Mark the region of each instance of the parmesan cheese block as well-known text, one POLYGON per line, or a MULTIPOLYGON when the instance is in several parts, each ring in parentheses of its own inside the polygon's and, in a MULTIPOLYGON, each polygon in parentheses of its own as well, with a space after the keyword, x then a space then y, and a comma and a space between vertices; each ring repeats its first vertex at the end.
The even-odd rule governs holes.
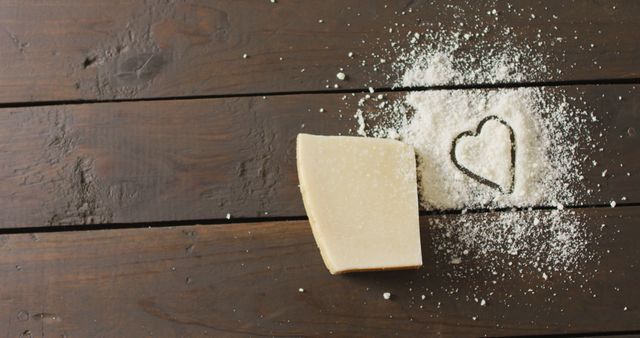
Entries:
POLYGON ((332 274, 365 270, 396 269, 418 267, 422 265, 418 212, 418 203, 415 156, 412 147, 395 140, 340 136, 320 136, 299 134, 297 138, 297 161, 298 173, 303 200, 314 236, 326 266, 332 274))

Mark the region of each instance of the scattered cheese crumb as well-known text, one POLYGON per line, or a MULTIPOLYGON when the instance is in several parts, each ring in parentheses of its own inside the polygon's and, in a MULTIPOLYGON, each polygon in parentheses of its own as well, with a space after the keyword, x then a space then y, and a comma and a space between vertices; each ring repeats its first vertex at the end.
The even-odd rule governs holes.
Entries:
POLYGON ((241 56, 245 59, 249 58, 248 57, 248 54, 245 53, 241 56))
POLYGON ((389 300, 391 297, 391 293, 389 292, 385 292, 383 293, 383 297, 385 300, 389 300))
POLYGON ((341 72, 338 72, 336 75, 337 78, 342 81, 343 79, 344 81, 346 77, 345 73, 341 72))
POLYGON ((616 202, 615 201, 611 201, 610 204, 611 208, 615 208, 616 204, 616 202))
POLYGON ((303 293, 305 290, 303 288, 299 288, 298 291, 299 293, 303 293))
POLYGON ((231 217, 231 214, 229 213, 226 214, 226 218, 228 221, 231 217))
POLYGON ((483 298, 480 302, 480 303, 481 306, 485 306, 486 304, 486 302, 483 298))

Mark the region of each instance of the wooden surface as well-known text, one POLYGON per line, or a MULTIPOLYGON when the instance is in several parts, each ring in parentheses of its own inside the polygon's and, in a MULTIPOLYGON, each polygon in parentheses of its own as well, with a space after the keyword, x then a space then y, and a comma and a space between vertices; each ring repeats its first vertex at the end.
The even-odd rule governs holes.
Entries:
MULTIPOLYGON (((118 223, 216 219, 224 218, 228 212, 235 218, 304 216, 295 166, 295 136, 300 132, 324 134, 354 134, 357 128, 350 112, 359 96, 349 96, 345 102, 340 94, 261 97, 115 103, 46 107, 8 108, 0 110, 0 176, 3 180, 0 190, 0 202, 7 210, 0 215, 0 227, 29 227, 94 223, 118 223), (327 112, 319 113, 320 106, 327 112)), ((554 88, 544 88, 550 92, 564 91, 569 98, 585 100, 600 122, 591 126, 590 132, 605 151, 583 147, 579 152, 599 162, 597 167, 585 162, 585 184, 592 187, 601 184, 600 188, 584 198, 578 205, 608 204, 613 199, 622 204, 639 202, 640 167, 640 137, 627 132, 630 127, 640 131, 640 90, 634 85, 604 85, 554 88), (609 175, 604 179, 601 174, 605 168, 609 175)))
POLYGON ((5 0, 0 2, 0 102, 19 102, 162 97, 327 90, 326 85, 333 84, 339 68, 344 67, 350 79, 342 84, 342 88, 390 87, 396 79, 388 63, 380 66, 380 71, 372 72, 371 65, 380 59, 370 56, 373 51, 392 60, 397 57, 397 48, 387 52, 390 38, 404 41, 397 47, 407 47, 406 34, 421 27, 449 35, 460 29, 460 22, 469 27, 490 27, 481 40, 487 43, 500 43, 505 39, 500 33, 507 27, 513 29, 508 36, 532 46, 532 53, 543 55, 549 71, 526 75, 528 81, 555 81, 609 79, 636 79, 640 77, 640 21, 636 18, 640 8, 638 1, 517 1, 509 4, 471 1, 387 1, 381 0, 309 1, 279 0, 274 5, 267 0, 183 1, 158 1, 128 0, 107 2, 100 0, 70 1, 5 0), (496 17, 486 14, 494 8, 500 14, 496 17), (348 52, 354 52, 355 58, 348 58, 348 52), (363 60, 370 66, 361 66, 363 60))
POLYGON ((469 278, 450 277, 473 268, 482 269, 483 261, 466 260, 459 266, 435 263, 446 257, 434 249, 431 234, 436 231, 430 224, 437 218, 452 221, 458 216, 431 216, 422 218, 422 238, 425 266, 418 270, 363 273, 333 276, 327 272, 306 221, 276 222, 161 228, 8 235, 1 237, 0 266, 5 287, 0 289, 0 318, 4 318, 5 332, 14 337, 28 329, 34 336, 127 337, 271 336, 356 337, 387 336, 414 337, 440 334, 458 337, 489 335, 493 336, 604 331, 638 330, 640 321, 640 290, 635 283, 640 277, 640 246, 636 245, 640 234, 640 207, 582 209, 577 214, 589 216, 588 230, 598 239, 589 250, 600 258, 587 264, 581 272, 589 277, 584 279, 574 273, 570 282, 564 274, 554 274, 546 282, 537 271, 524 271, 525 278, 493 277, 490 272, 470 274, 469 278), (487 298, 487 306, 481 306, 468 296, 487 298), (388 302, 381 295, 390 291, 393 296, 388 302))
MULTIPOLYGON (((166 337, 305 336, 322 337, 527 336, 565 334, 571 336, 640 336, 640 269, 640 141, 636 132, 640 129, 640 1, 522 1, 512 2, 346 0, 342 1, 248 0, 118 0, 0 0, 0 337, 166 337), (558 274, 546 281, 530 270, 490 284, 495 277, 481 268, 488 262, 465 260, 461 266, 442 264, 443 254, 435 250, 433 221, 454 222, 460 214, 423 214, 421 228, 425 267, 414 271, 378 272, 331 276, 324 267, 307 222, 297 186, 294 140, 296 133, 355 134, 354 108, 369 85, 391 98, 403 96, 409 88, 389 91, 398 79, 389 62, 372 71, 381 56, 394 61, 399 50, 388 48, 391 39, 408 48, 404 37, 409 31, 430 30, 447 35, 459 30, 460 25, 489 28, 480 42, 489 44, 504 43, 504 28, 511 27, 510 37, 525 44, 541 57, 548 70, 528 73, 517 86, 534 86, 550 93, 564 92, 573 106, 592 110, 600 122, 580 131, 598 139, 598 147, 577 150, 590 158, 584 162, 585 184, 599 188, 574 205, 565 206, 588 218, 588 232, 594 236, 588 249, 595 255, 578 274, 558 274), (339 89, 331 88, 341 67, 348 76, 339 89), (472 298, 489 294, 487 306, 480 306, 472 298), (382 292, 392 292, 393 298, 385 302, 382 292)), ((471 81, 467 87, 500 87, 471 81)))

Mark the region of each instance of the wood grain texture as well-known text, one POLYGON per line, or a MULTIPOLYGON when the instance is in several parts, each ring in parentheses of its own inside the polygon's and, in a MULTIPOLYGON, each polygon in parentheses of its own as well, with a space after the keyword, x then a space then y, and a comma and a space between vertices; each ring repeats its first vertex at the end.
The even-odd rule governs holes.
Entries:
MULTIPOLYGON (((400 1, 368 0, 320 1, 279 0, 274 5, 268 1, 236 0, 142 1, 60 0, 42 1, 5 0, 0 3, 0 102, 32 102, 36 101, 128 99, 160 97, 325 90, 336 82, 335 74, 343 67, 349 80, 341 83, 342 88, 390 87, 399 76, 391 68, 391 62, 379 65, 379 71, 372 71, 372 67, 382 56, 391 61, 397 59, 397 48, 385 53, 392 40, 400 41, 396 48, 409 46, 406 34, 417 31, 450 34, 466 29, 473 33, 486 25, 490 28, 482 37, 482 43, 502 43, 504 29, 510 28, 509 36, 530 49, 532 55, 538 55, 549 68, 546 72, 525 73, 524 81, 547 81, 639 78, 640 74, 640 49, 636 48, 640 37, 640 4, 636 1, 547 1, 533 0, 499 3, 458 0, 432 2, 407 0, 400 1), (498 15, 486 14, 495 8, 498 15), (353 51, 355 58, 347 57, 353 51)), ((486 55, 473 55, 479 60, 486 55)))
MULTIPOLYGON (((421 217, 424 266, 417 270, 361 273, 331 276, 324 266, 307 222, 301 221, 248 224, 197 226, 5 235, 0 238, 1 299, 0 326, 2 332, 14 337, 28 330, 33 336, 108 337, 177 336, 319 336, 357 337, 390 336, 409 337, 443 335, 455 337, 640 330, 640 291, 637 287, 640 259, 640 207, 580 209, 577 214, 588 219, 586 228, 595 236, 588 249, 599 258, 582 263, 578 273, 555 273, 546 281, 532 268, 520 274, 505 267, 506 276, 494 276, 487 271, 466 276, 460 272, 483 268, 483 260, 465 259, 460 266, 449 264, 442 251, 435 250, 431 224, 434 219, 453 221, 460 215, 421 217), (473 297, 487 299, 487 306, 477 304, 473 297), (382 292, 392 292, 391 301, 383 300, 382 292)), ((538 216, 549 211, 534 211, 538 216)), ((488 217, 477 214, 468 217, 488 217)))
MULTIPOLYGON (((295 136, 300 132, 323 134, 354 134, 353 107, 360 97, 324 94, 192 100, 117 103, 7 109, 0 110, 0 198, 0 227, 15 227, 101 223, 119 223, 209 219, 222 219, 229 213, 235 218, 304 216, 295 167, 295 136)), ((632 85, 607 85, 554 88, 544 89, 550 92, 564 91, 576 107, 586 106, 596 114, 601 124, 589 130, 575 131, 590 134, 602 141, 603 152, 582 145, 579 153, 589 155, 599 163, 595 167, 585 159, 584 182, 595 191, 583 198, 579 205, 639 202, 640 142, 636 130, 640 130, 640 91, 632 85), (604 169, 608 170, 607 178, 600 175, 604 169)))

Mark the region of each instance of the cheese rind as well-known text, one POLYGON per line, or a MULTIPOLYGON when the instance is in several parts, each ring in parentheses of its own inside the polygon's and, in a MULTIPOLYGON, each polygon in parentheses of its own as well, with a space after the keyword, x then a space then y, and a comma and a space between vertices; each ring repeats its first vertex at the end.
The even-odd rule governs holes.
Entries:
POLYGON ((419 226, 415 155, 412 147, 395 140, 342 136, 320 136, 299 134, 297 138, 297 161, 299 181, 304 203, 316 241, 326 266, 332 274, 354 271, 409 268, 422 266, 419 226))

